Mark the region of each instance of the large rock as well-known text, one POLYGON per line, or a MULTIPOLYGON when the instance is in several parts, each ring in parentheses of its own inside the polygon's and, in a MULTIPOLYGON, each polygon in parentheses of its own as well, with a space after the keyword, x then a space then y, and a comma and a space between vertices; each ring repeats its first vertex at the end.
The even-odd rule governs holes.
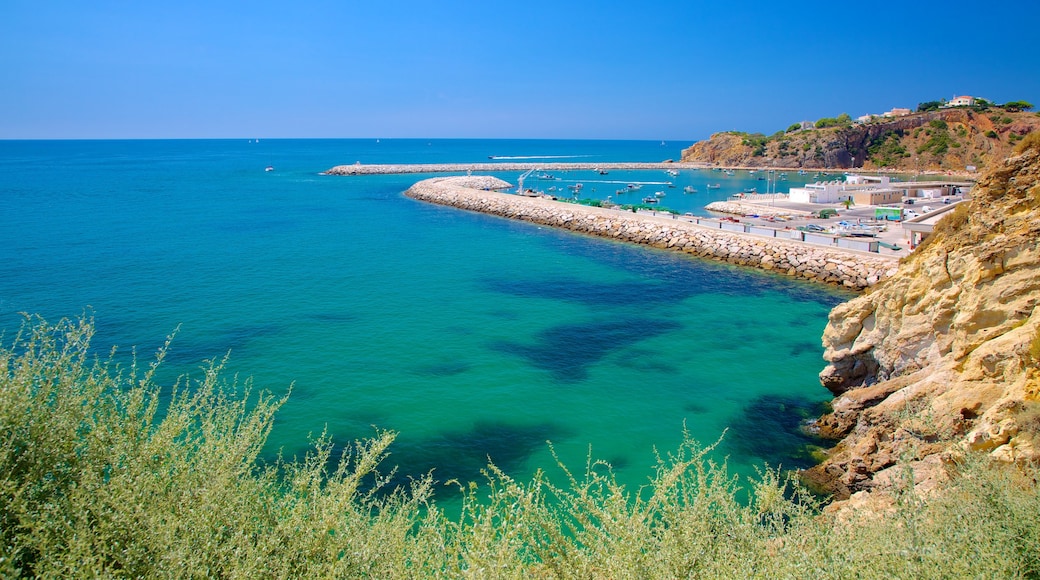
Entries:
POLYGON ((1022 429, 1022 411, 1040 404, 1040 243, 1040 151, 1034 148, 1006 161, 979 180, 971 204, 964 204, 938 224, 934 235, 902 264, 898 272, 875 286, 870 292, 832 309, 823 338, 828 365, 820 375, 821 383, 836 395, 832 413, 818 421, 820 434, 843 438, 822 464, 805 474, 808 480, 840 498, 891 482, 877 475, 899 459, 930 470, 937 465, 934 455, 942 457, 968 449, 986 452, 1001 460, 1023 460, 1037 457, 1033 444, 1037 428, 1022 429))

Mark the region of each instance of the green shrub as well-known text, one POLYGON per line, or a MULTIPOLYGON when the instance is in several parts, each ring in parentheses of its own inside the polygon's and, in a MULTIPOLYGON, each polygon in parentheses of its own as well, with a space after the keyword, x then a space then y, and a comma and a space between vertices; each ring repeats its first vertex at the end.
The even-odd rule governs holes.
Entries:
POLYGON ((558 578, 999 577, 1036 577, 1040 572, 1040 504, 1037 493, 1038 468, 993 465, 980 456, 966 455, 943 492, 919 496, 909 484, 894 490, 891 509, 836 515, 821 512, 819 502, 779 470, 767 468, 745 483, 711 460, 713 447, 701 447, 687 437, 674 453, 656 456, 654 476, 639 490, 618 485, 610 465, 590 458, 581 473, 557 464, 553 481, 542 471, 523 483, 489 464, 483 484, 460 482, 461 515, 448 519, 432 500, 428 476, 401 490, 380 490, 389 477, 379 473, 395 434, 381 431, 353 445, 330 470, 332 442, 323 434, 303 459, 262 464, 256 460, 282 400, 220 378, 221 362, 208 366, 200 379, 160 388, 154 381, 165 347, 153 365, 122 368, 91 355, 92 324, 86 320, 51 325, 32 317, 10 345, 0 345, 0 575, 7 577, 198 577, 558 578))
POLYGON ((1034 131, 1025 135, 1017 145, 1014 150, 1015 154, 1021 154, 1030 149, 1035 149, 1040 152, 1040 131, 1034 131))

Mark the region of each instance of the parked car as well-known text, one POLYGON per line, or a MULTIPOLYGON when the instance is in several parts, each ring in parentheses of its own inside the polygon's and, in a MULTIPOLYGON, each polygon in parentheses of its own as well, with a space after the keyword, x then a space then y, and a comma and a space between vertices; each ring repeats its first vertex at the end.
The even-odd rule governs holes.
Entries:
POLYGON ((913 199, 909 199, 909 198, 905 200, 902 202, 906 205, 912 205, 915 203, 913 199))

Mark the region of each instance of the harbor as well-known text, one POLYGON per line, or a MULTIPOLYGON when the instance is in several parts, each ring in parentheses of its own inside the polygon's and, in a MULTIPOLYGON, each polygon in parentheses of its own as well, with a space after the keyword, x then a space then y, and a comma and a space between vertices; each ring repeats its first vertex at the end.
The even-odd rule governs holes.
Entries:
POLYGON ((496 191, 508 188, 510 184, 488 176, 432 178, 418 182, 406 191, 407 196, 418 200, 560 228, 591 235, 679 252, 742 266, 758 268, 804 279, 860 290, 870 287, 896 271, 897 261, 894 256, 884 256, 850 247, 828 247, 823 244, 804 242, 756 231, 750 232, 733 222, 731 228, 723 225, 727 220, 715 220, 648 211, 635 212, 565 203, 543 197, 520 196, 496 191))

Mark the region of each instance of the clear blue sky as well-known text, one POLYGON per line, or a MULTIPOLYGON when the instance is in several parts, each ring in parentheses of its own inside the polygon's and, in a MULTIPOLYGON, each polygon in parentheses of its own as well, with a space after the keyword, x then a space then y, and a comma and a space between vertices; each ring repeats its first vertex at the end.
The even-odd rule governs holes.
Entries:
POLYGON ((988 5, 960 0, 913 2, 851 2, 644 0, 638 2, 543 0, 517 2, 379 0, 222 2, 218 0, 108 1, 0 0, 0 138, 403 137, 657 139, 694 141, 730 129, 772 133, 797 121, 847 113, 854 117, 967 93, 996 101, 1025 100, 1040 105, 1040 60, 1037 56, 1040 1, 988 5))

